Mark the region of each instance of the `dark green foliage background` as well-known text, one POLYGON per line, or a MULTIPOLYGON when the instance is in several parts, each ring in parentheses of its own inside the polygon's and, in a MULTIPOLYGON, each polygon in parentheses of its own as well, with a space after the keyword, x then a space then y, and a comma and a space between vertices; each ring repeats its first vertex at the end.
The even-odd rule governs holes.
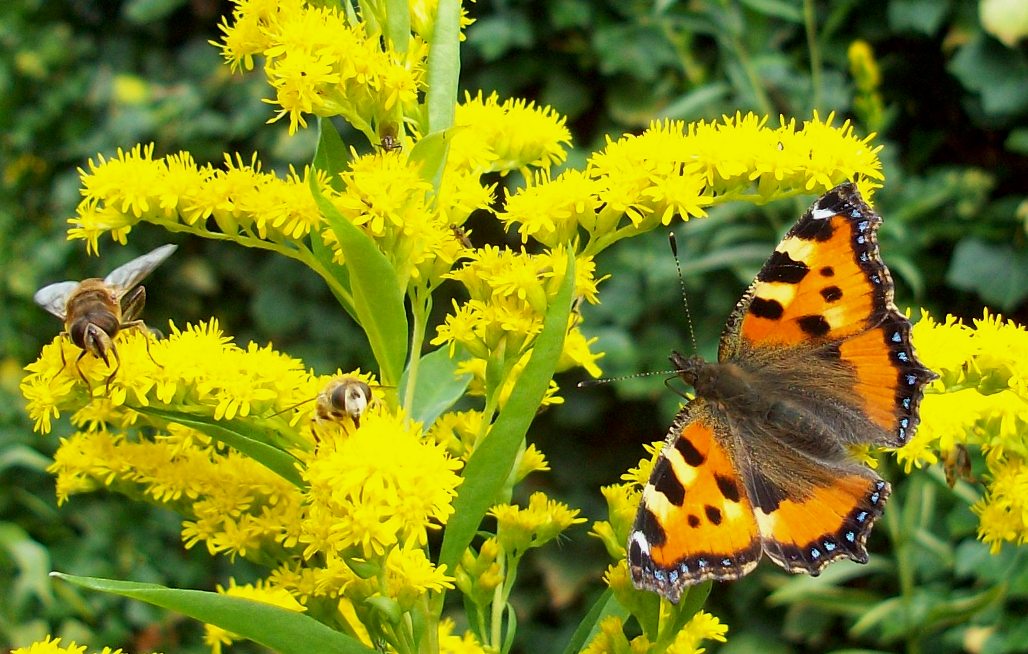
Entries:
MULTIPOLYGON (((272 342, 324 373, 371 363, 364 340, 313 274, 295 263, 219 243, 184 241, 144 226, 134 231, 127 249, 102 243, 102 260, 84 257, 82 242, 68 243, 64 229, 79 197, 77 171, 91 156, 154 141, 158 156, 187 149, 200 161, 220 162, 224 153, 258 154, 266 169, 305 164, 314 148, 312 132, 288 138, 283 124, 266 125, 268 89, 260 75, 232 76, 208 40, 218 38, 217 22, 231 6, 211 0, 137 0, 117 2, 14 0, 0 4, 0 271, 0 343, 0 645, 19 645, 53 632, 91 645, 201 652, 198 626, 138 604, 49 583, 48 570, 203 588, 256 573, 181 547, 176 516, 109 494, 79 496, 57 509, 46 466, 62 428, 45 440, 31 433, 16 389, 22 368, 59 329, 57 322, 32 303, 32 292, 48 282, 99 275, 169 239, 183 247, 148 283, 147 319, 156 326, 215 317, 240 341, 272 342)), ((806 119, 814 109, 854 120, 859 135, 878 130, 887 178, 875 202, 885 218, 880 246, 897 282, 898 304, 974 318, 986 307, 1028 323, 1028 185, 1028 58, 1024 45, 1010 49, 981 31, 976 3, 938 0, 891 0, 879 3, 748 0, 733 2, 479 0, 462 52, 463 88, 533 99, 566 114, 576 144, 569 163, 578 166, 610 136, 644 129, 653 118, 712 119, 741 110, 806 119), (854 112, 846 49, 858 37, 871 43, 882 70, 883 123, 869 126, 854 112), (813 43, 804 31, 805 9, 817 25, 813 43)), ((973 538, 976 522, 968 507, 978 489, 961 483, 951 492, 938 470, 907 475, 886 466, 896 491, 871 541, 872 563, 865 568, 834 566, 827 586, 764 566, 744 581, 715 587, 707 606, 732 628, 720 652, 929 651, 1028 652, 1028 568, 1022 551, 1008 546, 995 558, 973 538)), ((579 391, 572 372, 562 379, 567 403, 539 416, 533 434, 555 469, 525 485, 542 487, 596 519, 606 517, 598 487, 613 482, 642 456, 641 443, 661 439, 680 400, 652 376, 579 391)), ((599 338, 607 376, 666 369, 669 350, 689 348, 689 335, 665 232, 656 232, 605 252, 598 269, 613 276, 601 288, 602 305, 585 309, 587 331, 599 338)), ((706 220, 675 225, 699 348, 708 358, 728 312, 774 244, 810 198, 763 207, 721 206, 706 220)), ((516 603, 522 652, 558 651, 601 588, 598 577, 608 561, 600 546, 579 527, 566 543, 527 560, 516 603)), ((506 238, 485 216, 471 222, 476 244, 506 238)), ((346 142, 366 148, 351 132, 346 142)))

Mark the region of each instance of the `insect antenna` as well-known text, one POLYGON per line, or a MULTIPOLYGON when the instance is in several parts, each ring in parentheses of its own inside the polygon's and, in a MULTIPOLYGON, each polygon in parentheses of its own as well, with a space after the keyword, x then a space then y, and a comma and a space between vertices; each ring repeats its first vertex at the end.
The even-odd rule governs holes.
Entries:
POLYGON ((577 387, 584 388, 609 383, 644 377, 659 375, 676 375, 680 371, 674 370, 663 370, 657 371, 642 372, 614 377, 607 378, 589 379, 578 382, 577 387))
POLYGON ((677 242, 674 234, 672 231, 669 235, 669 243, 675 263, 678 278, 680 285, 682 300, 690 335, 693 352, 699 354, 695 330, 687 297, 687 293, 686 286, 682 272, 678 253, 677 242))

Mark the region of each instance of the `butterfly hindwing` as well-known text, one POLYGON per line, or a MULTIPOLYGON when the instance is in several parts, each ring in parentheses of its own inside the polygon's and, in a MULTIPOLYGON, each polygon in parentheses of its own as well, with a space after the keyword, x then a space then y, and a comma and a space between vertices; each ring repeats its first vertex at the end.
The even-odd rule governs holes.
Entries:
POLYGON ((733 454, 719 434, 726 427, 713 419, 702 400, 693 400, 676 418, 671 427, 668 442, 659 455, 642 496, 629 544, 628 561, 635 585, 659 592, 676 602, 683 587, 707 579, 734 579, 746 574, 755 566, 761 555, 759 529, 733 454))
POLYGON ((747 476, 747 489, 754 505, 756 520, 760 530, 763 550, 771 559, 790 572, 802 572, 817 576, 831 561, 846 558, 865 564, 868 559, 865 544, 874 522, 880 515, 890 491, 889 485, 867 469, 855 465, 835 468, 821 467, 814 469, 814 461, 791 467, 788 484, 774 484, 759 470, 750 470, 747 476))

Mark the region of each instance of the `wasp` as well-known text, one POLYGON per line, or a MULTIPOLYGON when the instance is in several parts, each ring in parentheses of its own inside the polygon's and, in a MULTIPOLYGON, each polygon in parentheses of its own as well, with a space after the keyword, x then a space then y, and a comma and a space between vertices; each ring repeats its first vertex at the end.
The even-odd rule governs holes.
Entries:
MULTIPOLYGON (((66 281, 48 285, 35 292, 35 302, 65 323, 62 335, 69 336, 72 342, 82 350, 75 362, 75 367, 83 381, 90 385, 79 365, 82 358, 88 353, 102 360, 110 369, 112 357, 115 364, 106 382, 108 386, 122 364, 113 339, 120 330, 136 328, 147 331, 146 325, 139 318, 145 303, 145 288, 138 284, 177 249, 177 245, 169 244, 157 248, 115 269, 103 279, 91 278, 78 282, 66 281)), ((62 348, 62 370, 65 362, 62 348)))

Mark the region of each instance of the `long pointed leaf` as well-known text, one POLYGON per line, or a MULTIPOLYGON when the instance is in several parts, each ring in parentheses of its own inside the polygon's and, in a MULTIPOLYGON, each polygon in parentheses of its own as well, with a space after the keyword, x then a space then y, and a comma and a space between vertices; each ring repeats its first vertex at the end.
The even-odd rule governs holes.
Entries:
MULTIPOLYGON (((411 417, 428 427, 445 411, 449 409, 464 393, 471 380, 471 374, 457 375, 457 367, 464 358, 459 350, 455 358, 450 358, 448 348, 442 347, 424 356, 419 363, 411 417)), ((404 398, 408 382, 407 371, 405 371, 399 390, 399 396, 404 398)))
POLYGON ((473 452, 464 471, 464 479, 454 503, 454 513, 447 525, 438 561, 453 570, 463 551, 468 547, 489 507, 495 502, 513 467, 521 445, 552 378, 562 351, 567 328, 574 283, 574 253, 569 251, 566 275, 553 302, 547 311, 542 331, 537 339, 528 362, 509 398, 483 442, 473 452))
POLYGON ((460 68, 460 54, 459 49, 461 4, 459 0, 439 0, 433 34, 431 38, 427 64, 427 77, 428 87, 426 100, 428 116, 428 125, 424 133, 438 132, 450 127, 453 123, 460 68))
POLYGON ((386 30, 391 49, 398 53, 406 53, 411 34, 410 10, 407 0, 386 0, 387 21, 386 30))
POLYGON ((419 171, 422 178, 431 183, 437 193, 440 187, 450 144, 455 133, 465 129, 465 126, 456 126, 428 134, 417 142, 411 151, 408 161, 420 164, 419 171))
POLYGON ((248 425, 241 421, 221 421, 186 413, 149 407, 136 407, 136 411, 178 423, 201 432, 227 445, 248 456, 298 487, 303 487, 303 482, 299 471, 296 466, 297 460, 290 454, 256 437, 248 425))
POLYGON ((315 178, 311 175, 310 182, 311 191, 323 215, 335 234, 348 267, 354 309, 359 318, 359 323, 367 336, 379 367, 383 384, 395 386, 401 375, 407 352, 408 329, 403 291, 398 284, 394 269, 372 240, 363 232, 344 218, 332 204, 321 193, 315 178))
POLYGON ((329 118, 319 117, 318 121, 319 131, 319 138, 313 161, 313 167, 327 173, 331 184, 338 189, 341 182, 338 174, 346 169, 349 158, 349 152, 338 131, 329 118))
POLYGON ((617 600, 613 595, 612 591, 608 588, 596 601, 576 629, 564 650, 564 654, 575 654, 583 649, 587 643, 592 641, 599 629, 599 623, 606 617, 612 615, 627 619, 629 613, 617 600))
POLYGON ((154 584, 132 582, 77 576, 54 572, 50 575, 81 587, 131 598, 181 613, 200 621, 220 627, 265 646, 281 654, 307 654, 311 652, 350 654, 374 654, 375 650, 367 647, 352 637, 335 631, 324 624, 306 615, 269 604, 205 591, 173 589, 154 584))

